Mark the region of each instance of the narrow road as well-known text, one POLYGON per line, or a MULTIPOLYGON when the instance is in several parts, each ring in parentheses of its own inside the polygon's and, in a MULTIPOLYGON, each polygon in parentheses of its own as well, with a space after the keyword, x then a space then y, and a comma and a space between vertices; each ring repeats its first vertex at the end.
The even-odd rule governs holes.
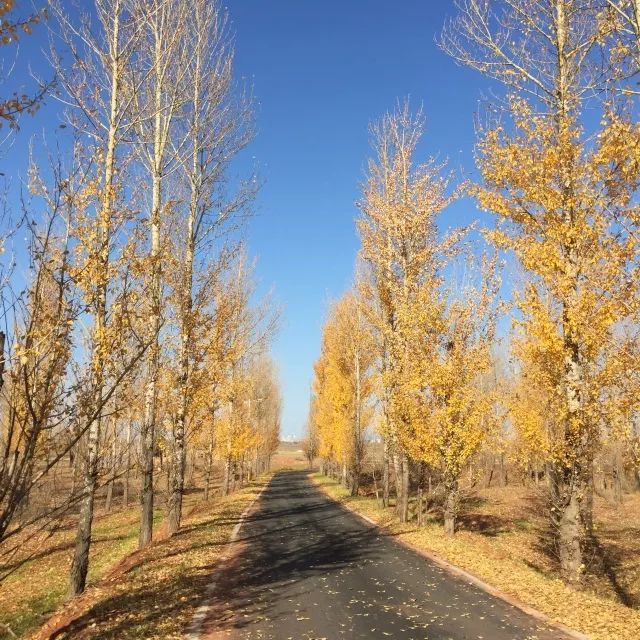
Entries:
POLYGON ((253 513, 244 524, 240 534, 241 550, 219 580, 203 638, 220 638, 294 640, 382 639, 409 640, 476 640, 545 640, 565 638, 562 633, 542 626, 524 613, 461 579, 455 577, 367 525, 323 494, 311 481, 306 472, 292 471, 275 474, 253 513))

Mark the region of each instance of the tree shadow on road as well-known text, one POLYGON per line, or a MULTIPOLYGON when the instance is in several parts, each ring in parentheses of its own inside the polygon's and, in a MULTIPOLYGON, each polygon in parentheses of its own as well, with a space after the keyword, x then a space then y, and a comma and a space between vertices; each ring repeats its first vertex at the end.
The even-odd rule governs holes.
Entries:
POLYGON ((379 546, 374 542, 381 537, 377 530, 361 524, 339 505, 319 494, 310 499, 308 491, 302 489, 300 480, 307 472, 292 471, 279 474, 272 484, 260 510, 248 518, 240 539, 241 549, 221 578, 214 596, 206 630, 223 634, 233 630, 242 630, 256 622, 277 624, 278 619, 297 614, 293 601, 300 599, 307 591, 308 578, 315 576, 326 576, 363 562, 376 560, 380 554, 379 546), (302 504, 293 508, 286 506, 284 499, 306 498, 302 504), (340 526, 334 526, 335 519, 341 519, 340 526), (349 523, 345 528, 345 515, 349 523))

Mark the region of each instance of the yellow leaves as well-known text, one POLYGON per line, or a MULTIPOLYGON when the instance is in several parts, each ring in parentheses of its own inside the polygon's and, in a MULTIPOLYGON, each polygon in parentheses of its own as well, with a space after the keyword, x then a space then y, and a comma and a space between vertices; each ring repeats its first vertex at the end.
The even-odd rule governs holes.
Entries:
POLYGON ((332 306, 329 318, 324 328, 321 356, 314 366, 313 398, 310 417, 318 437, 319 455, 336 461, 351 460, 360 453, 356 449, 368 425, 368 402, 373 390, 373 364, 377 354, 370 327, 365 323, 361 300, 353 293, 349 292, 332 306))
POLYGON ((520 380, 507 404, 515 428, 530 450, 550 459, 566 462, 579 452, 575 443, 588 439, 590 448, 597 446, 599 425, 609 423, 614 419, 613 405, 602 401, 620 381, 606 372, 612 358, 617 358, 617 334, 624 323, 637 321, 637 290, 628 284, 638 279, 638 220, 633 203, 640 176, 640 128, 630 120, 615 113, 605 113, 596 142, 585 141, 581 127, 574 119, 535 114, 524 99, 510 102, 512 130, 500 126, 488 131, 480 144, 479 164, 485 184, 474 191, 481 206, 501 218, 501 228, 486 234, 499 248, 514 251, 528 277, 524 292, 515 298, 520 317, 513 349, 521 365, 520 380), (570 362, 576 362, 578 382, 569 381, 570 362), (571 409, 567 399, 571 394, 578 399, 578 414, 571 409))

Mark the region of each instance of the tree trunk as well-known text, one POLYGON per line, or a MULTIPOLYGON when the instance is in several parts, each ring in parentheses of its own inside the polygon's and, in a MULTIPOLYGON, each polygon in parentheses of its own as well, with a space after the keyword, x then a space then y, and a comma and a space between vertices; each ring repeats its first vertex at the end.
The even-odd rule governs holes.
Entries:
MULTIPOLYGON (((171 460, 168 507, 167 522, 167 530, 169 537, 177 532, 180 526, 182 511, 182 500, 184 491, 185 469, 184 427, 184 414, 182 418, 178 417, 180 424, 174 427, 174 439, 171 460)), ((184 411, 183 407, 178 411, 184 411)))
POLYGON ((153 493, 155 425, 155 399, 155 377, 153 363, 148 369, 148 375, 154 377, 154 379, 149 378, 147 385, 145 397, 145 408, 140 438, 141 444, 141 470, 139 547, 144 548, 152 541, 153 521, 154 497, 153 493))
MULTIPOLYGON (((193 299, 193 269, 195 246, 194 231, 197 213, 197 194, 193 181, 198 170, 198 146, 194 145, 192 173, 192 184, 191 199, 187 223, 187 245, 185 253, 180 322, 180 352, 179 356, 180 370, 180 389, 179 404, 174 431, 174 446, 172 460, 172 482, 168 513, 168 534, 173 535, 179 528, 181 519, 184 488, 185 458, 185 426, 186 422, 189 388, 189 352, 191 340, 191 322, 193 299)), ((197 85, 201 79, 198 71, 196 77, 195 95, 199 97, 199 89, 197 85)), ((199 112, 197 101, 194 105, 195 114, 199 112)))
POLYGON ((394 454, 394 463, 396 474, 396 492, 397 496, 396 505, 396 512, 401 522, 408 522, 409 465, 408 457, 404 454, 394 454))
MULTIPOLYGON (((70 496, 73 497, 76 493, 78 478, 80 471, 81 464, 80 463, 82 456, 82 439, 76 445, 76 449, 75 454, 73 457, 73 464, 71 484, 70 491, 70 496)), ((13 471, 10 469, 8 475, 11 476, 13 471)))
MULTIPOLYGON (((559 554, 562 574, 569 583, 580 583, 583 575, 583 547, 585 535, 584 520, 591 521, 590 504, 583 504, 588 482, 587 475, 592 464, 588 457, 590 453, 590 437, 582 410, 583 406, 582 390, 584 377, 580 348, 580 339, 571 315, 579 303, 579 283, 578 252, 575 239, 570 237, 562 248, 567 260, 563 267, 572 286, 562 303, 562 330, 564 353, 564 394, 566 399, 567 417, 564 432, 567 461, 564 468, 556 470, 554 481, 555 489, 555 505, 559 512, 557 517, 559 554)), ((566 0, 555 0, 557 63, 556 81, 557 99, 556 111, 557 135, 563 144, 559 177, 562 182, 562 208, 564 222, 572 229, 575 203, 574 181, 575 159, 572 151, 564 151, 572 146, 564 138, 568 131, 570 86, 571 88, 569 53, 569 29, 566 0)))
POLYGON ((559 523, 559 549, 561 569, 564 577, 570 582, 578 582, 581 580, 582 558, 582 550, 581 545, 582 533, 582 529, 580 521, 580 505, 575 490, 569 493, 569 499, 565 507, 562 511, 559 523))
POLYGON ((618 505, 622 504, 623 500, 623 478, 624 470, 622 462, 622 454, 619 445, 616 444, 614 450, 613 473, 613 492, 614 502, 618 505))
POLYGON ((485 484, 486 488, 490 488, 494 472, 494 467, 492 463, 492 465, 485 484))
POLYGON ((395 506, 396 515, 400 516, 400 511, 402 487, 402 458, 398 453, 394 451, 392 458, 394 470, 394 481, 396 497, 395 506))
POLYGON ((209 496, 211 479, 211 475, 213 459, 213 437, 211 437, 209 443, 207 451, 206 462, 206 473, 205 477, 204 498, 205 502, 209 500, 209 496))
POLYGON ((73 558, 70 573, 69 597, 73 597, 83 592, 85 588, 89 562, 89 552, 91 542, 95 492, 97 481, 97 471, 99 428, 99 421, 95 420, 89 429, 82 497, 73 558))
POLYGON ((117 466, 116 462, 117 454, 116 425, 114 424, 113 440, 111 454, 111 463, 112 467, 110 477, 108 484, 105 505, 105 509, 108 513, 111 509, 112 504, 114 487, 117 474, 117 466))
POLYGON ((125 509, 129 506, 129 486, 131 463, 131 451, 132 429, 132 420, 129 420, 127 428, 126 445, 125 469, 123 493, 123 505, 125 509))
POLYGON ((232 462, 231 457, 232 456, 228 455, 225 460, 224 476, 223 483, 223 495, 225 496, 229 495, 231 486, 231 482, 232 462))
MULTIPOLYGON (((140 504, 141 508, 141 519, 139 537, 139 547, 144 548, 152 539, 154 498, 153 494, 154 476, 154 460, 157 384, 159 369, 159 335, 161 319, 161 278, 159 261, 160 257, 160 217, 161 195, 161 175, 157 170, 152 177, 152 207, 150 219, 151 231, 151 282, 150 286, 151 306, 150 313, 151 317, 149 338, 151 343, 148 353, 143 418, 141 433, 141 447, 142 475, 140 504)), ((161 118, 161 102, 155 118, 161 118)), ((158 137, 160 134, 160 123, 156 126, 158 137)))
MULTIPOLYGON (((353 437, 353 455, 351 493, 352 496, 357 496, 359 492, 359 488, 361 469, 361 430, 362 426, 361 422, 362 400, 360 360, 360 351, 357 345, 354 351, 355 404, 355 419, 353 437)), ((358 317, 361 315, 358 309, 358 317)))
POLYGON ((409 496, 410 474, 410 462, 408 457, 404 454, 403 465, 402 494, 403 505, 402 503, 401 522, 408 522, 409 508, 409 496))
POLYGON ((585 476, 582 492, 582 498, 580 502, 581 517, 585 533, 588 537, 593 535, 593 509, 594 487, 594 467, 593 462, 589 462, 585 476))
POLYGON ((552 523, 556 530, 556 535, 560 568, 563 578, 568 582, 577 584, 581 581, 583 569, 583 549, 585 529, 583 521, 583 510, 581 504, 584 493, 585 482, 580 482, 580 471, 575 467, 568 469, 560 464, 556 467, 552 467, 551 475, 552 495, 552 523))
POLYGON ((382 483, 382 503, 384 508, 389 508, 389 457, 387 441, 385 438, 383 446, 383 460, 382 483))
POLYGON ((372 470, 372 477, 374 485, 374 490, 376 498, 376 503, 379 507, 380 505, 380 498, 378 484, 376 476, 375 467, 375 465, 372 470))
POLYGON ((355 497, 359 495, 360 477, 360 473, 359 468, 355 467, 352 474, 351 485, 351 496, 355 497))
POLYGON ((459 498, 459 492, 458 481, 455 479, 445 479, 444 485, 445 491, 444 516, 444 530, 447 535, 454 535, 456 530, 459 498))

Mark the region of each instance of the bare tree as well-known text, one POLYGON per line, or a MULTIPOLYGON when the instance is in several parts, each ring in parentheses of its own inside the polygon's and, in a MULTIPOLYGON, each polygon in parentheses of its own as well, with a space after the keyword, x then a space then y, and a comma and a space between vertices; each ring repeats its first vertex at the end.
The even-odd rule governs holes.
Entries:
POLYGON ((185 134, 178 137, 179 144, 186 139, 184 169, 189 197, 185 218, 179 298, 179 394, 177 414, 174 425, 168 521, 169 534, 175 533, 180 525, 184 476, 185 444, 185 425, 188 411, 190 366, 193 359, 192 346, 194 287, 194 274, 198 252, 211 253, 214 238, 220 235, 222 225, 235 215, 244 212, 253 198, 255 181, 242 185, 234 197, 228 198, 225 192, 225 173, 231 160, 245 147, 252 137, 250 104, 244 98, 235 98, 232 73, 233 51, 227 31, 227 17, 217 1, 194 0, 186 17, 184 30, 189 58, 185 82, 189 103, 184 107, 187 114, 181 124, 188 126, 185 134))
MULTIPOLYGON (((59 25, 59 36, 73 58, 70 66, 52 49, 52 59, 66 95, 61 99, 73 109, 68 113, 70 122, 89 137, 91 151, 98 159, 97 177, 99 184, 95 209, 95 234, 90 234, 87 240, 85 269, 88 275, 84 286, 85 296, 94 315, 92 354, 91 358, 93 406, 101 406, 104 389, 109 327, 109 287, 112 274, 111 260, 113 236, 122 220, 122 207, 118 205, 120 187, 117 176, 122 177, 124 162, 121 151, 123 140, 131 132, 132 124, 128 117, 131 111, 131 91, 126 86, 125 74, 135 50, 139 34, 138 26, 126 8, 123 0, 96 0, 97 25, 93 25, 88 16, 82 16, 78 25, 66 14, 60 5, 54 4, 53 9, 59 25)), ((88 430, 84 488, 74 557, 71 570, 70 594, 75 595, 85 589, 93 514, 93 505, 98 476, 98 454, 102 417, 100 412, 88 430)))
POLYGON ((132 85, 136 91, 134 108, 139 154, 151 187, 151 201, 148 219, 149 249, 146 271, 148 287, 148 338, 151 344, 146 360, 146 382, 142 423, 140 436, 142 475, 139 547, 145 547, 152 539, 154 495, 153 489, 157 388, 160 358, 160 333, 162 325, 163 280, 162 275, 163 258, 162 245, 163 219, 169 214, 173 202, 166 195, 167 178, 180 167, 187 151, 185 137, 178 141, 175 137, 177 119, 182 116, 189 97, 185 83, 191 66, 191 53, 188 48, 185 32, 190 3, 179 0, 152 0, 144 3, 131 2, 135 15, 141 22, 143 31, 132 76, 132 85))

